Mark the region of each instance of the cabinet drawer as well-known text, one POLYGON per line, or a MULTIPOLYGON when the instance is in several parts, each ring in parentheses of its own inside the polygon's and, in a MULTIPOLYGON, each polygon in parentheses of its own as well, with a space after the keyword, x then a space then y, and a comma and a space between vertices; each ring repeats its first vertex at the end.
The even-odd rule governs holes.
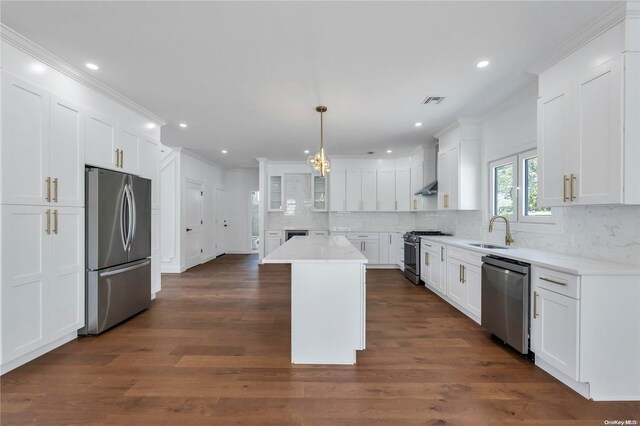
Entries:
POLYGON ((533 284, 541 288, 576 299, 580 299, 580 281, 578 276, 568 274, 540 267, 532 267, 533 284))
POLYGON ((454 258, 472 265, 478 266, 482 266, 482 254, 478 252, 470 250, 467 250, 456 247, 449 246, 448 251, 448 255, 450 258, 454 258))
POLYGON ((368 232, 358 233, 351 232, 347 234, 347 238, 349 239, 360 240, 378 240, 379 238, 379 234, 377 233, 366 233, 368 232))

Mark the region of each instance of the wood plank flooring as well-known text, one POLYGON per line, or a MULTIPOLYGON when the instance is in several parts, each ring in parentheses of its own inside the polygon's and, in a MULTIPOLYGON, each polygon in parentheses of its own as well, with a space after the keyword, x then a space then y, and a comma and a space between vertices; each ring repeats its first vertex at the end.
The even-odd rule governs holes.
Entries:
POLYGON ((518 424, 603 425, 605 420, 640 420, 640 402, 607 403, 587 401, 516 353, 491 340, 485 331, 424 287, 415 287, 396 270, 370 270, 368 274, 367 351, 359 352, 356 366, 294 366, 290 364, 290 268, 285 265, 257 265, 256 256, 227 255, 182 274, 163 275, 163 289, 150 309, 101 336, 81 338, 1 377, 1 425, 30 424, 136 424, 140 425, 239 424, 334 424, 394 425, 409 424, 455 425, 518 424))

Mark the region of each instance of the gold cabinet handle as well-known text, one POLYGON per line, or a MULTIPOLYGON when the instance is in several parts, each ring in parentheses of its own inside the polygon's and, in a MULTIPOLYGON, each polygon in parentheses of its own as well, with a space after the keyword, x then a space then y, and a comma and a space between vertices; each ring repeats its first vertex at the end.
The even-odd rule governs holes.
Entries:
POLYGON ((56 208, 53 212, 54 224, 53 233, 57 235, 58 233, 58 211, 56 208))
POLYGON ((51 233, 51 210, 47 208, 46 213, 47 218, 46 223, 46 227, 45 231, 49 236, 51 233))
POLYGON ((124 150, 120 150, 120 167, 123 168, 124 158, 124 150))
POLYGON ((538 293, 535 291, 534 290, 533 297, 533 318, 535 319, 539 316, 537 312, 537 301, 538 293))
POLYGON ((570 177, 570 197, 571 201, 575 200, 576 198, 574 194, 574 185, 576 178, 577 177, 573 174, 571 174, 570 177))
POLYGON ((444 248, 442 245, 441 250, 441 262, 444 262, 444 248))
POLYGON ((57 203, 58 201, 58 178, 54 178, 53 181, 53 202, 57 203))
POLYGON ((569 179, 566 174, 563 177, 563 202, 567 202, 568 201, 567 192, 567 184, 569 180, 569 179))
POLYGON ((45 198, 47 202, 51 202, 51 179, 52 178, 48 177, 47 178, 45 181, 47 185, 46 196, 45 198))
POLYGON ((120 158, 120 149, 116 149, 115 151, 116 155, 115 163, 116 167, 120 167, 120 162, 119 164, 120 158))

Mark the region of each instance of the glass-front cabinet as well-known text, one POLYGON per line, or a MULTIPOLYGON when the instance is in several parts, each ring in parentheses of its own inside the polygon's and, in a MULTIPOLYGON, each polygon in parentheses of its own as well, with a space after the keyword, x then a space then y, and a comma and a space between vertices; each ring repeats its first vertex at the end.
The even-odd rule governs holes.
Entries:
POLYGON ((268 211, 271 212, 283 211, 284 200, 283 175, 270 175, 268 181, 268 211))
POLYGON ((328 211, 327 196, 327 183, 326 178, 318 175, 313 175, 311 180, 312 186, 311 191, 313 199, 313 211, 328 211))

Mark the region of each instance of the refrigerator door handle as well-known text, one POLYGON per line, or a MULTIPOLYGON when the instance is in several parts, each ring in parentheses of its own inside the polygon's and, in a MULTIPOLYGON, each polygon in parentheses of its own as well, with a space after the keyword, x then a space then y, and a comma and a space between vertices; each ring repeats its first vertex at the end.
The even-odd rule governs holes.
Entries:
POLYGON ((108 271, 100 273, 100 277, 106 277, 111 276, 130 271, 143 267, 149 264, 150 260, 148 260, 148 259, 144 261, 135 265, 127 267, 120 269, 108 271))
POLYGON ((121 202, 122 203, 120 211, 120 230, 123 247, 125 251, 127 250, 129 237, 128 233, 128 229, 125 229, 126 218, 125 218, 128 213, 129 212, 125 213, 125 207, 128 209, 128 206, 124 205, 128 203, 127 188, 126 183, 125 185, 121 202))
POLYGON ((130 227, 129 248, 130 249, 136 234, 137 215, 135 195, 130 184, 129 186, 130 208, 131 212, 129 222, 130 227))

